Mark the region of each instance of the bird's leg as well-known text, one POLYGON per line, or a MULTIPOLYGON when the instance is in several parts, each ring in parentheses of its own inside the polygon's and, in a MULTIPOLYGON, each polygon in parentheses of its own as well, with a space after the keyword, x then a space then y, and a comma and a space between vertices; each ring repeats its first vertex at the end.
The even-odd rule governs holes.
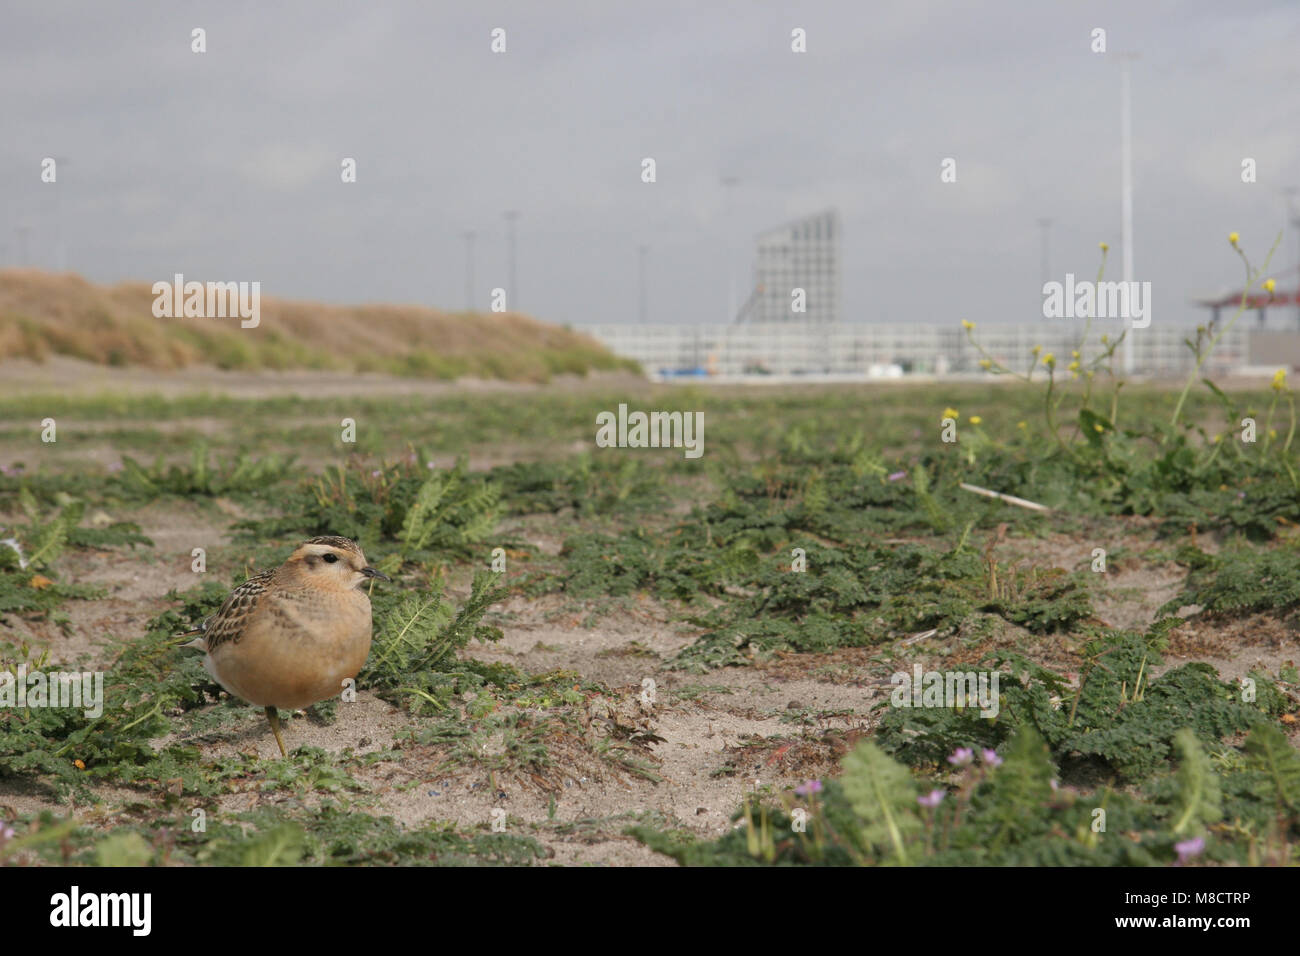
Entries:
POLYGON ((280 721, 277 708, 273 706, 266 706, 265 711, 275 738, 280 750, 282 757, 287 757, 287 753, 281 735, 280 721))

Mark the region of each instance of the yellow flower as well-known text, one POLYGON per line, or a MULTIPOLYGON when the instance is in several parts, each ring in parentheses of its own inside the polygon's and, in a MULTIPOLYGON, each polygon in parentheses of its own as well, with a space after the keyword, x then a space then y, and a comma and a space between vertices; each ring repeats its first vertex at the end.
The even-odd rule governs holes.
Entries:
POLYGON ((990 369, 992 364, 990 360, 986 359, 983 359, 978 363, 981 368, 986 369, 990 369))
POLYGON ((1230 233, 1228 238, 1230 243, 1235 247, 1238 243, 1240 238, 1238 233, 1234 231, 1230 233))
POLYGON ((1076 350, 1071 350, 1071 357, 1075 359, 1080 359, 1080 353, 1076 350))
POLYGON ((1045 365, 1051 366, 1055 366, 1055 358, 1054 353, 1048 352, 1043 357, 1043 361, 1045 365))
POLYGON ((1271 294, 1273 293, 1276 287, 1275 279, 1269 277, 1263 284, 1264 290, 1271 294))
POLYGON ((1022 420, 1018 422, 1016 427, 1020 429, 1027 429, 1028 425, 1027 422, 1022 420))
POLYGON ((1099 248, 1103 253, 1108 252, 1109 247, 1107 243, 1103 241, 1099 243, 1099 248))
POLYGON ((1092 370, 1088 370, 1085 374, 1088 379, 1092 379, 1096 373, 1092 370))
POLYGON ((1104 426, 1098 423, 1094 423, 1094 428, 1098 433, 1104 432, 1104 426))
POLYGON ((1042 350, 1042 345, 1035 345, 1031 351, 1033 355, 1037 356, 1042 350))
POLYGON ((1067 367, 1069 371, 1076 371, 1080 368, 1080 363, 1076 360, 1070 363, 1067 367))
POLYGON ((973 425, 978 425, 982 423, 982 416, 975 415, 970 417, 969 422, 973 425))
POLYGON ((1109 340, 1109 335, 1103 334, 1100 339, 1100 340, 1103 345, 1108 344, 1109 340))
POLYGON ((955 421, 959 418, 959 414, 957 410, 950 407, 943 409, 942 418, 949 419, 949 418, 955 421))
POLYGON ((976 327, 974 323, 968 320, 963 319, 961 322, 962 327, 968 330, 972 330, 976 327))
POLYGON ((1269 437, 1273 439, 1277 439, 1277 430, 1272 427, 1269 431, 1269 437))
POLYGON ((1212 438, 1212 443, 1216 444, 1220 443, 1222 439, 1222 435, 1217 434, 1212 438))
POLYGON ((1286 368, 1279 368, 1275 373, 1272 381, 1271 388, 1276 391, 1285 391, 1286 387, 1286 368))

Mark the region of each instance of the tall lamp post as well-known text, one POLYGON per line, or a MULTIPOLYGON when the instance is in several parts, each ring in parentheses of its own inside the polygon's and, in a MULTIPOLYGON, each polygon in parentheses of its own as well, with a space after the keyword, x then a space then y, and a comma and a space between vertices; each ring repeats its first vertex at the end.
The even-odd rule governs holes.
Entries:
POLYGON ((1292 228, 1293 232, 1295 258, 1293 260, 1296 264, 1296 321, 1297 329, 1300 329, 1300 206, 1296 205, 1295 198, 1300 191, 1297 187, 1288 187, 1282 191, 1286 198, 1287 210, 1285 220, 1292 228))
POLYGON ((738 176, 726 175, 721 178, 721 183, 724 188, 724 220, 727 231, 727 237, 725 251, 727 260, 726 265, 728 289, 728 304, 727 323, 734 321, 737 311, 736 293, 735 284, 734 239, 731 221, 732 203, 732 194, 735 186, 739 184, 738 176))
MULTIPOLYGON (((1133 192, 1131 110, 1131 63, 1139 57, 1138 53, 1125 52, 1117 54, 1121 62, 1122 76, 1121 101, 1121 194, 1122 260, 1123 280, 1127 286, 1133 279, 1133 192)), ((1125 373, 1131 375, 1135 367, 1134 329, 1130 326, 1124 339, 1123 362, 1125 373)))
POLYGON ((466 307, 468 312, 473 312, 475 304, 474 287, 474 245, 476 234, 473 230, 464 232, 462 236, 466 243, 466 307))
POLYGON ((509 298, 508 309, 512 311, 518 311, 519 305, 517 298, 516 275, 516 223, 520 215, 518 211, 510 210, 504 213, 508 228, 507 234, 508 254, 508 292, 509 298))
POLYGON ((649 248, 646 244, 637 247, 638 255, 638 315, 640 324, 644 327, 648 322, 648 312, 646 290, 646 259, 649 248))

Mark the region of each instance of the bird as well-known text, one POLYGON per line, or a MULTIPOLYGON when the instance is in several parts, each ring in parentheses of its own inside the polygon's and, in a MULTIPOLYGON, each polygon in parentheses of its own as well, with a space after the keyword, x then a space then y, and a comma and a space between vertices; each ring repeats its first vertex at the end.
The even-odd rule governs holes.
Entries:
POLYGON ((222 688, 248 703, 263 707, 282 756, 287 756, 277 709, 297 710, 339 694, 346 679, 355 678, 367 659, 372 639, 371 604, 366 586, 376 579, 391 581, 389 577, 368 564, 360 547, 352 539, 330 535, 311 538, 299 545, 280 567, 256 572, 230 593, 217 612, 180 637, 198 636, 182 645, 204 651, 203 667, 222 688))

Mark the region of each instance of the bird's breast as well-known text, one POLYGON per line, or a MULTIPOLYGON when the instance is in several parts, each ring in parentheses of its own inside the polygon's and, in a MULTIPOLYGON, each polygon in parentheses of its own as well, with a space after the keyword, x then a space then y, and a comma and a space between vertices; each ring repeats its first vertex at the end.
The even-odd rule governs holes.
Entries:
POLYGON ((212 658, 219 682, 235 695, 255 704, 295 710, 340 694, 344 679, 355 677, 365 663, 371 644, 371 612, 369 598, 362 592, 323 591, 318 589, 286 589, 267 595, 238 642, 218 647, 212 658))

